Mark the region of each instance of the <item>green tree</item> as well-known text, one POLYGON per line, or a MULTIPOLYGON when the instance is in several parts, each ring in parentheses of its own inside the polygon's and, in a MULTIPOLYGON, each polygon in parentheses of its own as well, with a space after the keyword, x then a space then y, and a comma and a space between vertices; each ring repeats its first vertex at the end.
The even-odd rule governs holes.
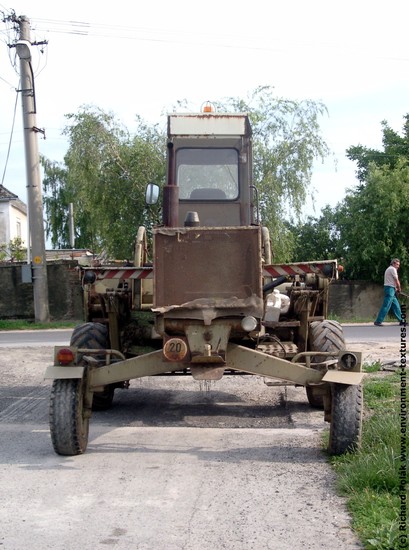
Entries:
MULTIPOLYGON (((69 235, 68 204, 73 203, 74 207, 77 247, 91 247, 95 252, 103 249, 116 258, 131 256, 133 243, 138 225, 144 225, 148 216, 157 214, 158 210, 145 210, 144 192, 147 181, 163 182, 165 173, 166 136, 157 125, 149 126, 137 117, 137 127, 134 137, 110 115, 94 107, 86 107, 79 114, 67 116, 71 123, 64 131, 69 140, 69 147, 62 166, 43 159, 45 203, 48 223, 47 230, 54 246, 69 247, 69 235)), ((261 220, 270 230, 276 262, 290 259, 293 236, 284 221, 290 217, 297 218, 309 190, 314 160, 326 156, 329 150, 320 135, 318 119, 325 113, 325 107, 320 103, 309 101, 298 102, 275 97, 271 87, 259 87, 247 99, 229 98, 219 104, 219 111, 229 112, 248 111, 253 128, 254 182, 258 189, 261 220)), ((184 108, 186 104, 182 101, 178 105, 184 108)))
POLYGON ((27 257, 27 249, 23 245, 23 240, 19 237, 15 237, 7 243, 0 243, 0 261, 14 262, 18 262, 25 261, 27 257))
POLYGON ((309 216, 305 222, 300 222, 296 224, 288 224, 289 229, 293 236, 294 243, 291 261, 306 261, 334 259, 338 257, 340 252, 338 244, 340 239, 337 223, 337 219, 336 210, 327 206, 323 209, 320 217, 315 217, 309 216))
POLYGON ((9 245, 9 250, 11 261, 15 261, 20 262, 26 260, 27 255, 27 251, 23 244, 21 237, 15 237, 14 239, 10 240, 9 245))
POLYGON ((246 100, 235 98, 228 98, 218 107, 226 111, 249 112, 253 133, 253 167, 254 181, 259 193, 261 221, 269 228, 275 262, 290 260, 294 245, 293 236, 286 222, 290 219, 299 219, 302 207, 309 192, 314 162, 318 159, 323 160, 330 152, 320 133, 319 119, 327 112, 325 106, 320 102, 310 100, 298 101, 275 97, 272 87, 258 87, 246 100))
POLYGON ((357 177, 360 183, 356 189, 348 193, 337 213, 337 225, 340 232, 340 244, 347 258, 347 275, 353 278, 369 279, 382 283, 384 270, 394 255, 400 257, 402 262, 401 277, 403 281, 408 281, 408 271, 404 266, 408 264, 409 234, 407 214, 409 206, 409 113, 404 118, 402 135, 392 129, 386 121, 381 122, 383 150, 370 149, 361 145, 350 147, 346 156, 357 163, 357 177))
POLYGON ((409 282, 409 271, 407 267, 409 260, 409 222, 407 214, 409 207, 409 115, 406 114, 402 137, 390 127, 386 122, 382 122, 383 150, 378 151, 361 145, 350 147, 346 156, 357 163, 357 175, 359 182, 356 188, 348 190, 345 199, 335 208, 325 208, 319 218, 308 218, 304 224, 297 224, 292 229, 295 244, 293 260, 340 257, 345 268, 345 277, 353 279, 361 279, 383 282, 383 274, 392 257, 400 257, 402 264, 400 276, 403 282, 409 282))
POLYGON ((384 150, 380 151, 362 146, 363 145, 351 146, 347 151, 347 157, 351 160, 357 162, 357 177, 360 182, 365 182, 368 176, 369 167, 371 163, 379 167, 384 167, 394 169, 403 157, 409 160, 409 114, 404 116, 404 122, 402 136, 400 135, 388 125, 387 121, 382 121, 382 141, 384 150))
POLYGON ((134 137, 117 122, 114 116, 93 107, 85 107, 79 114, 67 116, 71 123, 64 131, 70 141, 63 167, 42 159, 45 176, 43 182, 45 196, 44 200, 48 222, 47 233, 51 238, 53 246, 69 247, 69 204, 73 202, 76 233, 75 238, 76 247, 90 247, 96 252, 104 250, 114 258, 132 257, 134 241, 138 226, 144 224, 147 215, 144 202, 144 189, 149 180, 163 181, 165 167, 164 158, 164 139, 157 127, 148 125, 138 118, 134 137))
POLYGON ((346 278, 369 280, 382 283, 384 271, 393 257, 400 257, 402 264, 400 276, 403 282, 409 282, 409 271, 407 267, 409 260, 409 220, 407 214, 409 207, 409 162, 402 160, 392 169, 385 165, 381 167, 369 163, 365 183, 360 185, 356 189, 348 191, 344 200, 334 208, 326 207, 319 218, 309 217, 305 223, 290 227, 295 242, 292 260, 295 261, 337 258, 342 260, 346 278))
POLYGON ((402 281, 408 281, 408 271, 407 267, 409 260, 409 220, 407 214, 409 210, 409 163, 402 158, 392 169, 386 165, 379 167, 373 163, 368 165, 365 184, 353 191, 349 192, 344 200, 337 210, 337 218, 336 222, 339 234, 338 250, 342 250, 342 254, 346 259, 346 275, 353 279, 362 279, 382 282, 384 270, 389 264, 392 257, 400 257, 402 264, 401 277, 402 281))
MULTIPOLYGON (((41 157, 41 163, 44 171, 43 182, 44 195, 43 202, 46 214, 46 232, 54 248, 65 248, 69 247, 69 215, 68 208, 74 194, 70 192, 67 186, 67 170, 55 162, 53 162, 44 157, 41 157)), ((84 244, 80 242, 84 238, 82 231, 77 237, 77 247, 82 248, 84 244)))

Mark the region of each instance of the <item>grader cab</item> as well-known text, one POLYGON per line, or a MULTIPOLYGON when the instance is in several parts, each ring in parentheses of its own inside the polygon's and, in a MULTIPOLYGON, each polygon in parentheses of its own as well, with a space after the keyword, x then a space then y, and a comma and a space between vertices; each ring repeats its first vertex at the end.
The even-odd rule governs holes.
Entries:
POLYGON ((172 114, 168 116, 167 181, 162 190, 155 184, 148 184, 146 194, 147 205, 156 202, 162 191, 162 224, 153 228, 153 255, 149 258, 145 227, 138 229, 133 265, 124 267, 104 266, 83 270, 81 274, 84 293, 85 323, 75 328, 69 346, 55 348, 54 364, 47 369, 46 377, 53 380, 50 405, 50 428, 53 448, 60 455, 82 454, 87 446, 89 422, 92 410, 110 408, 115 390, 129 386, 129 381, 140 377, 176 373, 192 376, 195 380, 219 380, 226 374, 253 374, 273 383, 305 386, 309 404, 323 409, 325 418, 330 424, 329 453, 340 454, 359 446, 362 420, 361 355, 346 350, 341 324, 327 319, 329 284, 338 274, 336 260, 273 265, 268 231, 259 219, 258 192, 252 181, 252 137, 247 114, 219 114, 211 111, 196 114, 172 114))

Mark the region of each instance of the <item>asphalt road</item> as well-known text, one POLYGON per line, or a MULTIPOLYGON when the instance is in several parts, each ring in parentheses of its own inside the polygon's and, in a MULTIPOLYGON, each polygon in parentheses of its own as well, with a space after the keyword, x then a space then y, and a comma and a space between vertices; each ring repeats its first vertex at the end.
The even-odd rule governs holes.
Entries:
POLYGON ((371 324, 344 324, 343 327, 346 342, 377 342, 382 341, 391 343, 395 342, 399 343, 401 336, 401 326, 397 323, 385 323, 384 326, 378 327, 371 324))
POLYGON ((0 347, 17 348, 23 346, 43 347, 69 344, 72 329, 54 329, 50 330, 41 330, 7 331, 0 331, 0 347))
MULTIPOLYGON (((0 347, 43 346, 65 345, 69 343, 72 329, 54 329, 52 330, 10 331, 0 331, 0 347)), ((343 325, 345 337, 347 342, 378 342, 379 340, 391 342, 399 342, 400 338, 400 326, 396 323, 388 323, 381 327, 376 327, 372 324, 361 324, 355 325, 345 324, 343 325)))
POLYGON ((210 384, 196 382, 189 377, 154 377, 131 382, 129 390, 117 390, 112 410, 92 414, 88 450, 75 458, 55 455, 51 445, 48 423, 50 383, 43 380, 45 368, 52 356, 52 347, 28 344, 20 332, 20 347, 2 347, 0 354, 0 539, 0 549, 9 550, 92 550, 224 550, 348 550, 361 548, 352 531, 344 500, 336 495, 334 474, 322 449, 322 432, 328 428, 321 411, 310 409, 303 388, 267 387, 259 377, 231 376, 210 384))

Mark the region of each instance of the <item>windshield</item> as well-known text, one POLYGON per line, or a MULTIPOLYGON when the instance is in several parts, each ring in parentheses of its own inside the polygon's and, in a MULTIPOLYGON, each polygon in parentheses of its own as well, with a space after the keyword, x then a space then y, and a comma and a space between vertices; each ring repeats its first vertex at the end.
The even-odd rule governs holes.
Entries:
POLYGON ((237 198, 239 193, 238 170, 238 150, 230 148, 213 149, 211 148, 196 148, 192 149, 184 148, 177 151, 176 161, 177 177, 177 184, 179 187, 179 199, 206 200, 232 200, 237 198))

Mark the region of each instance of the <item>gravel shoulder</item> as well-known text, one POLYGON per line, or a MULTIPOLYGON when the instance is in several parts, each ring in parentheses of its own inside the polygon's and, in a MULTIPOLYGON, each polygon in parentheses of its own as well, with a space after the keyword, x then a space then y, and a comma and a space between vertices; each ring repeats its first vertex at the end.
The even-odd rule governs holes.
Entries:
POLYGON ((362 352, 362 359, 363 363, 372 364, 370 363, 378 362, 385 366, 392 366, 400 363, 400 355, 398 343, 394 343, 389 341, 385 342, 377 342, 370 341, 366 342, 360 342, 354 343, 348 346, 349 349, 362 352))

